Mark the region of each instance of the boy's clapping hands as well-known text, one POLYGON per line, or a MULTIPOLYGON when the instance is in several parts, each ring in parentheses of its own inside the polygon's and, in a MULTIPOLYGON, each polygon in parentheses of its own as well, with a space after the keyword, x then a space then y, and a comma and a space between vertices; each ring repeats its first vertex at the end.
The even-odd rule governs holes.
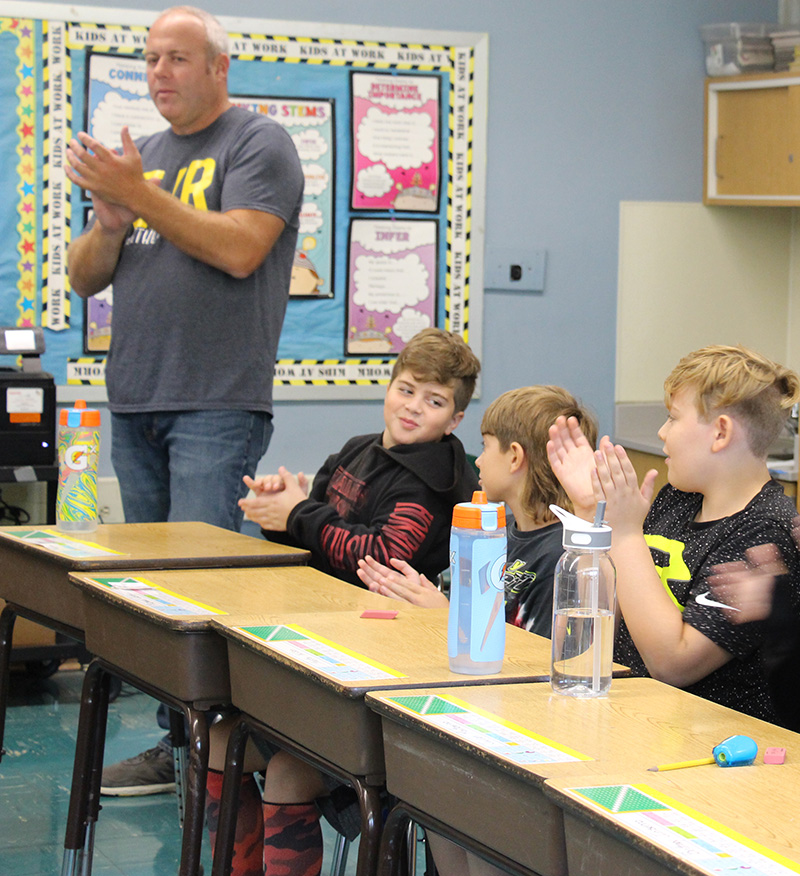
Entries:
POLYGON ((277 474, 261 476, 255 479, 245 476, 243 481, 254 494, 239 500, 239 505, 248 517, 261 526, 265 530, 285 532, 289 515, 295 506, 307 498, 309 485, 308 478, 301 472, 295 475, 281 465, 277 474))
POLYGON ((596 500, 606 499, 606 517, 617 536, 632 534, 641 537, 643 524, 653 498, 656 470, 647 471, 640 488, 636 472, 624 448, 611 442, 607 435, 601 439, 599 448, 594 454, 595 468, 591 475, 596 500))
POLYGON ((622 531, 631 530, 641 535, 643 522, 653 497, 656 471, 652 470, 647 473, 640 488, 634 468, 622 447, 613 445, 608 436, 602 437, 598 451, 591 448, 576 419, 559 417, 550 429, 547 447, 548 459, 553 471, 571 499, 577 515, 588 520, 593 519, 596 503, 603 499, 607 502, 606 515, 610 524, 622 531))
POLYGON ((417 572, 407 562, 393 558, 389 560, 393 568, 380 563, 370 556, 358 560, 358 576, 370 591, 389 597, 405 601, 418 606, 430 608, 449 606, 448 598, 431 582, 423 575, 417 572))

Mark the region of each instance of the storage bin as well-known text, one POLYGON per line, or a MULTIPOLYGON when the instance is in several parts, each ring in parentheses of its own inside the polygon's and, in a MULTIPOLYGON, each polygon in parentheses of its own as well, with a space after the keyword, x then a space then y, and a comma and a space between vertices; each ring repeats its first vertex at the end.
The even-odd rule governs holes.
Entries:
POLYGON ((765 71, 773 69, 774 60, 773 47, 769 34, 777 25, 762 23, 732 23, 701 24, 700 31, 705 48, 705 60, 707 75, 712 76, 734 75, 739 73, 765 71))

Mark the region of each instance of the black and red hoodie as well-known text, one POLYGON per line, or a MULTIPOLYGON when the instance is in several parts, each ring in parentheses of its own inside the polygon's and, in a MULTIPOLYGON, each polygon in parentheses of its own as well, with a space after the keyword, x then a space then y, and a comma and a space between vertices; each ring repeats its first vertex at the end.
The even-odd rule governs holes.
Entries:
MULTIPOLYGON (((288 517, 287 534, 292 542, 311 551, 315 568, 362 587, 356 573, 357 561, 368 554, 386 565, 391 558, 403 559, 432 580, 449 565, 449 536, 453 507, 456 503, 470 500, 479 483, 460 441, 452 434, 439 441, 383 448, 381 433, 351 438, 338 453, 329 457, 314 478, 309 498, 296 505, 288 517)), ((264 531, 265 538, 283 541, 282 534, 264 531)))

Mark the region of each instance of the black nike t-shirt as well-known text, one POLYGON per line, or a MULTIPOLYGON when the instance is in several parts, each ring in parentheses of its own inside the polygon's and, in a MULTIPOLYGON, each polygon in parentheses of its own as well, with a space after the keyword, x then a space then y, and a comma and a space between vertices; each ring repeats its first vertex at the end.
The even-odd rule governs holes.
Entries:
MULTIPOLYGON (((702 504, 702 494, 681 492, 670 486, 664 487, 655 499, 644 524, 645 537, 662 581, 673 599, 682 609, 684 621, 733 655, 733 659, 703 679, 685 689, 690 692, 762 719, 775 722, 779 720, 766 680, 761 653, 769 634, 769 627, 761 621, 737 625, 729 622, 709 591, 707 579, 715 565, 743 559, 747 548, 767 543, 777 544, 789 571, 791 597, 796 612, 800 604, 800 586, 798 552, 791 535, 792 522, 798 511, 777 482, 770 480, 742 511, 722 519, 700 524, 694 522, 702 504)), ((630 667, 636 677, 649 675, 623 620, 620 624, 615 643, 615 660, 630 667)))

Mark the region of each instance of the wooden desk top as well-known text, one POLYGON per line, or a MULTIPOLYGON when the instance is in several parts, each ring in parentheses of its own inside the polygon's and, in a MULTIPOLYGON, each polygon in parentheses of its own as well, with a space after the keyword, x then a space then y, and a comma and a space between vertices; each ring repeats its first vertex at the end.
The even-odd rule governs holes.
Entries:
MULTIPOLYGON (((608 698, 578 700, 553 693, 548 685, 510 685, 410 691, 372 691, 365 700, 382 718, 387 789, 402 801, 450 825, 461 834, 544 876, 642 876, 665 876, 647 863, 627 869, 620 864, 620 855, 604 855, 606 849, 598 850, 597 831, 583 844, 588 865, 582 870, 568 854, 569 845, 562 805, 551 798, 550 785, 580 787, 612 773, 631 782, 666 781, 675 773, 648 773, 649 766, 710 756, 712 747, 730 735, 741 733, 751 736, 762 746, 783 745, 800 761, 800 737, 650 679, 624 678, 613 681, 608 698), (466 716, 419 715, 389 700, 410 695, 456 698, 468 711, 466 716), (556 762, 569 754, 592 759, 556 762), (599 865, 608 858, 612 862, 605 870, 599 865)), ((684 772, 706 769, 727 772, 714 765, 684 772)))
POLYGON ((61 533, 54 527, 0 527, 0 556, 23 552, 74 570, 109 569, 195 568, 199 567, 258 566, 308 563, 308 551, 273 543, 200 522, 175 522, 171 523, 102 524, 92 533, 61 533), (25 534, 35 537, 36 532, 101 549, 96 555, 65 556, 54 543, 52 547, 26 539, 25 534))
POLYGON ((84 612, 86 648, 94 654, 133 677, 183 701, 223 703, 231 702, 226 640, 212 627, 212 619, 226 616, 224 612, 266 611, 292 612, 292 617, 302 617, 302 612, 325 609, 356 614, 366 608, 386 608, 391 600, 350 585, 307 566, 277 566, 260 568, 127 571, 107 570, 69 575, 84 612), (134 589, 123 589, 127 580, 134 589))
POLYGON ((608 698, 578 699, 555 694, 548 685, 501 685, 448 690, 439 688, 414 692, 421 695, 456 697, 465 707, 488 712, 502 723, 510 723, 556 747, 563 747, 585 760, 521 764, 438 725, 437 715, 420 715, 391 701, 404 692, 376 691, 367 695, 368 705, 391 722, 508 771, 539 787, 547 778, 580 777, 623 771, 637 781, 659 774, 647 772, 652 765, 709 757, 714 746, 729 736, 741 733, 754 737, 760 747, 778 745, 793 747, 800 762, 800 736, 645 677, 614 679, 608 698))
POLYGON ((227 622, 230 616, 288 614, 293 617, 319 611, 359 613, 365 609, 394 609, 399 603, 357 587, 308 566, 288 566, 163 570, 102 570, 100 574, 71 573, 69 578, 83 593, 104 604, 116 607, 133 616, 145 619, 152 625, 187 631, 211 628, 212 621, 227 622), (142 598, 143 588, 125 589, 102 582, 118 582, 127 578, 148 583, 155 588, 154 599, 142 598), (168 605, 170 594, 187 603, 179 614, 168 605), (164 596, 164 603, 158 601, 159 593, 164 596), (197 611, 191 612, 192 605, 196 605, 197 611))
POLYGON ((394 600, 390 607, 398 612, 394 620, 360 618, 357 613, 323 612, 298 616, 291 614, 254 617, 239 616, 217 617, 212 621, 225 636, 241 646, 263 656, 266 660, 279 663, 348 697, 360 697, 368 690, 404 686, 497 684, 518 681, 540 681, 549 678, 550 640, 507 625, 506 654, 500 674, 482 676, 457 674, 450 671, 447 653, 447 625, 448 609, 422 609, 394 600), (382 666, 394 675, 379 678, 337 678, 319 669, 311 668, 262 641, 258 641, 237 629, 242 627, 295 624, 315 637, 326 640, 330 645, 382 666))
MULTIPOLYGON (((738 842, 765 854, 774 867, 783 855, 791 872, 800 872, 800 820, 798 816, 798 794, 800 787, 800 737, 775 728, 757 738, 760 753, 752 766, 724 768, 712 765, 641 775, 638 771, 624 771, 580 781, 562 779, 547 781, 544 792, 568 813, 565 827, 571 874, 621 874, 620 860, 638 860, 639 872, 708 873, 701 865, 723 853, 731 855, 724 870, 733 870, 741 855, 749 854, 738 842), (575 846, 589 832, 593 848, 602 843, 606 853, 593 857, 590 868, 575 846), (788 748, 784 765, 763 764, 763 750, 774 745, 788 748), (588 792, 589 797, 571 790, 578 787, 607 789, 588 792), (669 826, 679 824, 686 832, 678 837, 669 826), (725 846, 732 839, 739 841, 732 847, 725 846), (698 849, 698 840, 709 844, 698 849), (622 814, 613 813, 614 806, 622 810, 622 814), (717 850, 715 854, 706 854, 709 848, 717 850)), ((763 861, 750 861, 748 872, 763 873, 763 861)))

